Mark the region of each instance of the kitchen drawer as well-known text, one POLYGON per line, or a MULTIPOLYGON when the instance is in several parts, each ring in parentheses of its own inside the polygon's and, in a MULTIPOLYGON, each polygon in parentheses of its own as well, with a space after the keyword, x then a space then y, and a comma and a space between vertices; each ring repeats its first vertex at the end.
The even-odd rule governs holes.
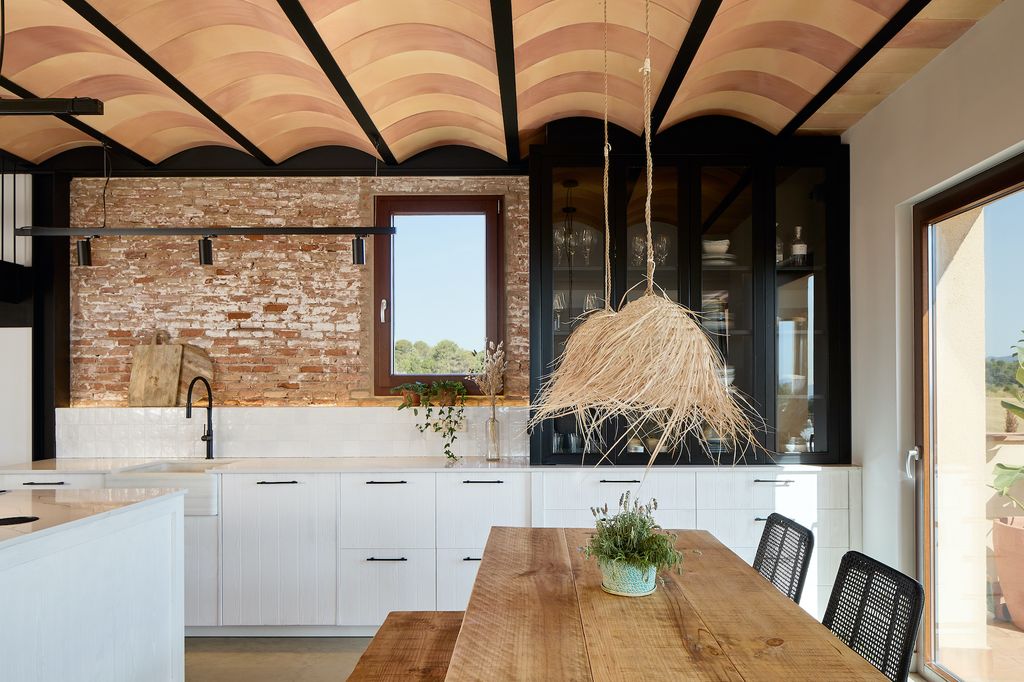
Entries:
POLYGON ((31 474, 9 474, 0 476, 0 489, 12 490, 47 489, 74 489, 103 488, 105 484, 104 474, 90 474, 36 473, 31 474))
POLYGON ((563 509, 568 510, 588 509, 607 504, 610 512, 617 510, 620 497, 628 490, 644 502, 656 498, 660 509, 695 509, 695 472, 653 470, 646 473, 634 470, 618 471, 613 466, 566 472, 544 472, 543 483, 543 507, 547 510, 563 509))
POLYGON ((220 555, 219 551, 220 529, 219 517, 213 516, 186 516, 184 520, 184 593, 185 600, 184 621, 186 626, 219 626, 219 569, 220 555))
MULTIPOLYGON (((589 509, 572 510, 550 509, 544 511, 543 524, 534 524, 543 527, 589 528, 595 528, 595 518, 589 509)), ((664 529, 696 529, 695 510, 680 510, 664 509, 660 508, 654 512, 655 519, 664 529)))
MULTIPOLYGON (((697 510, 696 515, 697 528, 711 532, 718 539, 729 548, 744 547, 756 547, 759 543, 765 524, 764 520, 772 513, 773 509, 721 509, 717 510, 697 510)), ((845 510, 818 510, 810 509, 787 515, 811 530, 815 538, 815 551, 825 548, 849 548, 849 512, 845 510)))
POLYGON ((437 549, 437 611, 461 611, 466 609, 482 558, 483 548, 437 549))
POLYGON ((370 549, 344 549, 340 553, 338 604, 338 624, 354 626, 380 626, 390 611, 425 611, 436 610, 435 553, 433 549, 407 548, 374 548, 370 549))
POLYGON ((696 495, 696 508, 701 509, 773 509, 792 517, 800 510, 817 509, 847 509, 849 505, 849 481, 848 472, 844 470, 810 472, 762 471, 749 472, 732 470, 726 471, 702 472, 699 476, 696 495))
POLYGON ((437 474, 436 479, 437 501, 437 548, 481 547, 485 545, 492 526, 530 527, 530 478, 528 473, 484 472, 472 472, 437 474))
POLYGON ((341 547, 346 548, 388 548, 399 547, 429 549, 435 548, 435 474, 388 473, 384 474, 341 474, 341 547))

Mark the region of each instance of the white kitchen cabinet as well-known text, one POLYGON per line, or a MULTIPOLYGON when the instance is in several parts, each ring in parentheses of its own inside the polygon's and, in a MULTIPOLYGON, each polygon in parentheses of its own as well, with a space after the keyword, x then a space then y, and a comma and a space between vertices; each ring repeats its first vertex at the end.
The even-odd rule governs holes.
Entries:
POLYGON ((337 560, 338 476, 334 474, 227 474, 222 476, 222 600, 224 625, 326 625, 335 623, 337 598, 337 560))
POLYGON ((479 548, 454 548, 437 550, 437 610, 446 611, 460 611, 466 609, 482 557, 483 547, 479 548))
POLYGON ((430 549, 435 548, 435 482, 433 473, 390 472, 381 474, 341 474, 341 547, 349 549, 382 548, 396 547, 430 549))
POLYGON ((617 510, 620 497, 628 490, 633 497, 645 502, 653 498, 657 499, 660 508, 671 509, 692 509, 696 508, 694 491, 696 474, 691 471, 628 470, 622 471, 612 467, 590 468, 544 473, 543 494, 543 505, 545 509, 585 510, 607 504, 611 513, 617 510))
POLYGON ((50 473, 8 474, 0 476, 0 489, 12 490, 19 489, 25 490, 36 489, 71 489, 104 488, 104 475, 100 473, 75 473, 71 474, 56 472, 50 473))
POLYGON ((436 544, 438 548, 483 547, 492 526, 530 527, 530 475, 523 473, 465 471, 460 473, 436 474, 437 519, 436 544))
POLYGON ((378 627, 391 611, 436 610, 436 574, 435 553, 434 549, 410 548, 398 549, 374 548, 370 549, 344 549, 340 551, 339 579, 340 587, 337 609, 337 625, 378 627))
POLYGON ((184 518, 184 583, 185 604, 184 617, 186 626, 215 626, 219 624, 219 606, 220 564, 219 547, 220 525, 218 516, 186 516, 184 518))

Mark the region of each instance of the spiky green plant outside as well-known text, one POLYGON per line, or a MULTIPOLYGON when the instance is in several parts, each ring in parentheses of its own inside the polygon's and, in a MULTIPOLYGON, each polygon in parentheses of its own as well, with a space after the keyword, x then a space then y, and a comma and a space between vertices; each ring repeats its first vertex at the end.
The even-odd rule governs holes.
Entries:
POLYGON ((657 502, 654 498, 648 504, 642 504, 637 500, 631 500, 628 490, 619 500, 619 512, 610 517, 607 503, 602 507, 590 508, 596 520, 596 533, 582 550, 586 558, 595 558, 601 563, 631 566, 642 571, 653 565, 659 572, 680 566, 684 555, 675 548, 676 535, 662 530, 653 517, 653 511, 657 509, 657 502))
MULTIPOLYGON (((1012 466, 999 463, 995 465, 993 483, 991 487, 995 489, 999 495, 1005 497, 1016 507, 1024 510, 1024 501, 1011 494, 1010 489, 1019 481, 1024 480, 1024 465, 1012 466)), ((1001 401, 1001 405, 1010 413, 1024 420, 1024 376, 1024 339, 1021 339, 1014 348, 1014 355, 1019 363, 1016 372, 1016 380, 1019 385, 1017 392, 1019 402, 1001 401)))

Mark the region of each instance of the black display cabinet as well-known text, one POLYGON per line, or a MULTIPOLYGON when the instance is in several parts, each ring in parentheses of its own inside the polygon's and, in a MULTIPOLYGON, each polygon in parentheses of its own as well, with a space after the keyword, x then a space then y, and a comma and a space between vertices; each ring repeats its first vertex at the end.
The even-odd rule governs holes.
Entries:
MULTIPOLYGON (((652 217, 656 283, 668 296, 703 314, 703 324, 729 363, 725 380, 742 392, 766 425, 759 435, 766 452, 746 453, 745 463, 849 463, 849 149, 834 137, 781 139, 737 120, 711 118, 688 122, 656 136, 652 217)), ((604 305, 604 216, 600 122, 578 119, 549 125, 545 144, 531 147, 531 393, 535 397, 582 313, 604 305)), ((646 264, 644 207, 646 174, 640 138, 614 127, 609 184, 612 295, 616 306, 643 293, 646 264)), ((572 417, 547 422, 531 434, 531 461, 535 464, 577 464, 602 459, 613 464, 640 464, 648 462, 656 433, 627 433, 625 424, 610 424, 603 435, 604 444, 586 453, 572 417)), ((658 453, 658 465, 701 465, 712 461, 694 441, 673 452, 658 453)), ((733 454, 720 445, 724 461, 733 461, 733 454)))

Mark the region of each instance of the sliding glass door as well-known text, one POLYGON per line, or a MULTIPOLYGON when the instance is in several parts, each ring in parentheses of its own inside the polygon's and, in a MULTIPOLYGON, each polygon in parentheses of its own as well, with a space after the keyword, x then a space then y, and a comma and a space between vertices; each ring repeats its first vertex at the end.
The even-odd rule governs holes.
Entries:
POLYGON ((1011 467, 1024 466, 1024 422, 1013 406, 1024 403, 1024 250, 1024 191, 1017 191, 952 211, 921 226, 923 302, 921 360, 923 458, 921 534, 923 573, 928 601, 925 626, 925 670, 930 678, 988 681, 1024 679, 1024 509, 1012 500, 1024 501, 1024 477, 1001 491, 1012 478, 1011 467))

